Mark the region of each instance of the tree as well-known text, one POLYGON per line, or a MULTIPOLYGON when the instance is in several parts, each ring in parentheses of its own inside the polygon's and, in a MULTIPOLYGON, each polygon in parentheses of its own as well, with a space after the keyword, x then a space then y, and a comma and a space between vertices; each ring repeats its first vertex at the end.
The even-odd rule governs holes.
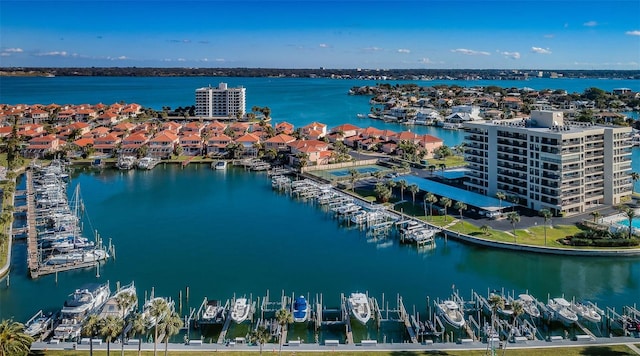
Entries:
POLYGON ((432 210, 433 204, 437 202, 438 200, 438 198, 432 193, 428 192, 425 196, 424 201, 425 199, 425 203, 429 203, 430 208, 429 213, 430 219, 432 218, 433 214, 432 215, 432 210))
POLYGON ((640 181, 640 173, 636 172, 631 172, 630 175, 633 182, 632 187, 632 195, 636 194, 635 193, 635 184, 639 179, 640 181))
MULTIPOLYGON (((283 331, 287 326, 289 324, 293 322, 293 316, 290 311, 289 311, 285 309, 280 309, 275 313, 276 320, 281 327, 283 331)), ((282 346, 282 330, 279 335, 279 346, 280 348, 279 353, 281 353, 282 346)))
POLYGON ((354 168, 349 169, 349 171, 350 176, 351 186, 352 191, 356 190, 355 189, 355 184, 358 179, 359 179, 360 175, 360 173, 354 168))
MULTIPOLYGON (((116 303, 122 312, 121 323, 122 321, 122 329, 126 328, 125 314, 127 310, 130 310, 137 301, 137 297, 135 293, 120 293, 116 295, 116 303)), ((122 333, 121 344, 121 355, 124 356, 124 333, 122 333)))
POLYGON ((157 349, 158 337, 159 325, 163 318, 167 316, 171 310, 166 300, 159 298, 153 300, 150 307, 149 312, 149 316, 153 318, 155 322, 154 329, 154 356, 158 355, 157 354, 157 349))
POLYGON ((548 209, 544 209, 544 208, 539 211, 539 215, 543 217, 544 223, 545 247, 547 244, 547 222, 552 216, 552 214, 550 210, 548 209))
MULTIPOLYGON (((493 294, 489 296, 487 301, 491 309, 491 331, 497 331, 496 322, 496 314, 498 309, 504 309, 504 300, 499 294, 493 294)), ((488 345, 490 344, 492 349, 493 354, 493 339, 488 345)))
POLYGON ((628 238, 631 239, 633 234, 633 219, 635 218, 636 214, 634 209, 630 208, 625 208, 623 211, 624 214, 628 220, 629 224, 629 229, 628 238))
POLYGON ((26 356, 29 352, 34 339, 24 333, 24 325, 18 322, 14 322, 12 319, 0 321, 0 356, 7 356, 11 355, 20 356, 26 356))
POLYGON ((380 182, 379 182, 375 184, 374 192, 379 201, 384 203, 389 201, 391 197, 391 192, 389 188, 384 184, 380 182))
POLYGON ((440 199, 440 203, 443 207, 445 212, 445 222, 447 222, 447 210, 452 204, 452 200, 446 197, 441 197, 440 199))
POLYGON ((514 301, 511 305, 512 309, 512 327, 508 338, 503 348, 503 356, 505 355, 507 345, 509 340, 508 340, 516 329, 516 321, 520 315, 524 314, 524 309, 522 303, 518 301, 514 301))
POLYGON ((111 354, 110 353, 110 345, 111 341, 117 337, 123 331, 122 324, 119 317, 113 315, 109 315, 104 318, 100 324, 100 328, 99 333, 105 340, 107 344, 107 355, 111 354))
POLYGON ((594 211, 589 214, 593 217, 593 221, 595 224, 600 217, 601 217, 601 213, 598 211, 594 211))
POLYGON ((510 203, 511 201, 514 205, 512 207, 512 212, 515 212, 515 206, 519 204, 520 198, 518 196, 514 195, 513 195, 509 197, 510 203))
POLYGON ((480 229, 483 233, 485 235, 489 235, 489 226, 487 224, 483 224, 480 228, 480 229))
POLYGON ((397 186, 397 182, 396 182, 392 180, 388 180, 386 183, 386 186, 389 188, 391 196, 393 196, 393 188, 397 186))
POLYGON ((269 332, 264 326, 260 326, 256 329, 251 331, 249 335, 249 340, 258 344, 259 346, 260 351, 260 355, 262 355, 263 346, 268 340, 269 342, 270 336, 269 332))
POLYGON ((408 184, 406 180, 400 180, 397 182, 397 186, 399 187, 401 194, 401 200, 404 200, 403 195, 404 190, 408 187, 408 184))
POLYGON ((499 199, 499 205, 501 211, 501 205, 503 200, 506 199, 506 195, 502 192, 497 192, 496 194, 496 198, 499 199))
POLYGON ((463 211, 467 210, 467 205, 464 203, 460 201, 459 201, 454 205, 454 209, 458 211, 460 215, 460 220, 463 220, 463 211))
POLYGON ((520 215, 516 212, 509 212, 511 213, 507 214, 507 218, 511 224, 513 229, 514 241, 515 244, 516 242, 516 234, 515 227, 518 222, 520 222, 520 215))
POLYGON ((176 312, 172 312, 164 317, 159 323, 159 327, 163 332, 165 336, 164 337, 165 350, 164 354, 167 356, 168 350, 168 342, 171 337, 179 332, 183 325, 183 322, 180 316, 176 312))
POLYGON ((412 184, 408 186, 408 189, 409 191, 412 195, 412 200, 414 207, 415 205, 415 197, 417 193, 419 190, 419 188, 417 184, 412 184))
MULTIPOLYGON (((148 322, 144 318, 143 314, 136 312, 131 321, 131 327, 130 332, 136 335, 140 335, 141 336, 145 333, 148 328, 148 322)), ((138 356, 142 355, 141 354, 141 349, 142 339, 140 336, 138 344, 138 356)))
POLYGON ((89 337, 90 351, 90 355, 93 355, 93 339, 100 331, 102 321, 97 314, 91 314, 88 318, 84 320, 81 331, 82 335, 89 337))

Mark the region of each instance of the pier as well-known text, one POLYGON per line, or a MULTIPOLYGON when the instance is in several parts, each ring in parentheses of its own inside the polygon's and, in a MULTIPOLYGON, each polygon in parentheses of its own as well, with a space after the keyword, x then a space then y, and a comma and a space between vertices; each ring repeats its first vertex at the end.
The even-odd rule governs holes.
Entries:
POLYGON ((26 170, 26 187, 27 223, 26 227, 27 233, 27 266, 31 278, 37 278, 38 274, 39 261, 39 257, 37 239, 37 231, 35 215, 35 201, 33 183, 33 174, 31 170, 26 170))

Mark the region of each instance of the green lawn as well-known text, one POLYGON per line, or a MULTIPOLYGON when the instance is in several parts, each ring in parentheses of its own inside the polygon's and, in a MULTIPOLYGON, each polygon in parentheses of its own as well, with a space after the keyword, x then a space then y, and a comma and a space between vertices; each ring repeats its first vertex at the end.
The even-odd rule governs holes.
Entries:
MULTIPOLYGON (((637 355, 625 345, 613 345, 611 346, 592 346, 576 347, 515 349, 507 348, 505 353, 511 356, 549 356, 561 354, 564 356, 583 356, 587 355, 610 356, 637 355)), ((282 355, 288 355, 322 356, 328 354, 346 356, 361 356, 367 354, 373 354, 381 356, 390 356, 403 355, 410 356, 425 355, 480 356, 487 355, 486 350, 468 351, 457 351, 453 350, 441 351, 379 351, 371 350, 352 352, 345 352, 330 350, 323 352, 308 352, 292 351, 289 349, 283 349, 282 355)), ((84 356, 88 355, 88 351, 34 351, 29 355, 54 356, 84 356)), ((207 352, 193 351, 176 351, 167 353, 172 356, 201 356, 215 354, 211 351, 207 352)), ((255 352, 237 351, 219 351, 214 353, 218 355, 229 355, 238 356, 259 355, 258 347, 255 352)), ((119 345, 112 345, 112 354, 120 354, 119 345)), ((273 350, 268 350, 266 347, 263 351, 263 355, 273 354, 273 350)), ((135 352, 128 351, 124 354, 130 356, 137 355, 137 351, 135 352)), ((164 353, 163 345, 158 346, 160 356, 164 353)), ((106 351, 93 351, 97 355, 105 355, 106 351)), ((143 352, 142 355, 148 356, 153 354, 153 352, 143 352)), ((498 355, 502 354, 502 350, 496 350, 498 355)))
POLYGON ((426 166, 433 165, 435 165, 439 170, 439 165, 444 163, 447 167, 455 167, 467 165, 465 161, 463 156, 452 155, 454 156, 450 156, 443 159, 439 159, 431 158, 433 159, 428 159, 428 165, 426 166))

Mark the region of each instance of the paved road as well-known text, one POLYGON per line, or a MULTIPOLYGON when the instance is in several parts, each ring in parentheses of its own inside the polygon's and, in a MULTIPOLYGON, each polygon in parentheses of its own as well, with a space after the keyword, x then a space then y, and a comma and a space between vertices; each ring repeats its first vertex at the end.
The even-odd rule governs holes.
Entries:
MULTIPOLYGON (((388 344, 379 344, 368 346, 363 346, 359 344, 331 346, 314 344, 286 345, 282 347, 284 351, 323 351, 327 352, 354 351, 411 351, 486 350, 488 345, 480 342, 460 343, 412 344, 408 343, 388 344)), ((570 340, 546 341, 529 341, 522 343, 509 343, 506 349, 535 348, 554 348, 588 346, 602 346, 626 344, 630 347, 631 351, 640 354, 632 345, 640 343, 640 337, 616 337, 612 338, 598 338, 594 340, 586 340, 574 341, 570 340)), ((195 350, 222 352, 245 351, 259 352, 259 347, 255 345, 239 344, 229 346, 217 344, 206 344, 190 345, 169 343, 169 351, 195 350)), ((57 344, 39 343, 34 343, 31 350, 89 350, 89 344, 61 343, 57 344)), ((279 349, 278 344, 264 344, 263 351, 267 352, 279 349)), ((142 351, 153 351, 153 343, 143 343, 142 351)), ((125 350, 137 351, 138 345, 125 345, 125 350)), ((111 343, 111 351, 115 352, 120 349, 122 345, 111 343)), ((94 345, 94 350, 106 350, 106 344, 94 345)), ((158 344, 158 351, 164 351, 164 344, 158 344)))

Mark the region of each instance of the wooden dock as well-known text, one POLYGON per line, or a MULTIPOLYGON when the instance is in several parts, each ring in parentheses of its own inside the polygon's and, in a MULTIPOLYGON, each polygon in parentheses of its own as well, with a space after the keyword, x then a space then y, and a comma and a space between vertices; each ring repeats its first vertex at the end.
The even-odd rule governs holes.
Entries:
POLYGON ((29 272, 31 278, 37 278, 39 274, 38 273, 40 262, 37 240, 37 233, 35 213, 35 200, 33 184, 33 174, 30 170, 26 170, 26 182, 27 222, 27 226, 26 230, 27 234, 27 264, 29 272))
MULTIPOLYGON (((224 344, 227 332, 228 332, 231 322, 231 316, 232 308, 227 309, 227 315, 226 315, 224 324, 217 341, 218 344, 224 344)), ((229 301, 227 300, 226 304, 229 304, 229 301)), ((230 305, 233 305, 233 301, 232 301, 230 305)))

